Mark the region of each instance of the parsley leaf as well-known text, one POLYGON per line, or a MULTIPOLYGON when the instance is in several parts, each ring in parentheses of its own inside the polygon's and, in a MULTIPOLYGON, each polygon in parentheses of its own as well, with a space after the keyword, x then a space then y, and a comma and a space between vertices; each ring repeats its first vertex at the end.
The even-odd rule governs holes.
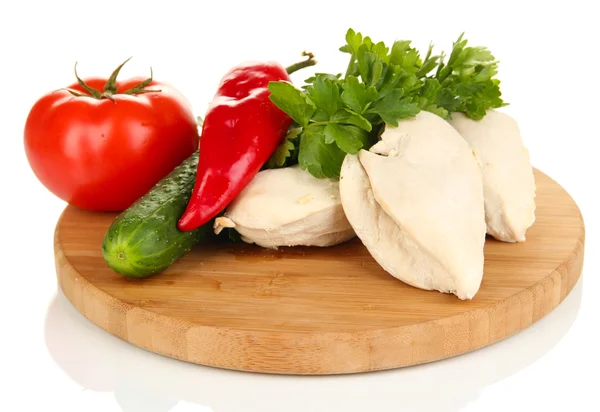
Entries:
POLYGON ((381 78, 383 73, 384 63, 381 57, 377 55, 377 53, 369 51, 367 47, 364 45, 360 47, 357 57, 358 67, 360 75, 364 83, 368 86, 375 86, 381 78))
POLYGON ((265 165, 267 169, 279 168, 286 166, 289 161, 293 160, 293 156, 296 151, 299 144, 299 137, 302 132, 302 128, 298 127, 290 129, 283 142, 278 146, 265 165))
POLYGON ((402 65, 404 57, 411 49, 410 45, 412 41, 404 40, 394 41, 391 52, 390 57, 390 63, 396 65, 402 65))
POLYGON ((485 116, 487 109, 503 107, 507 104, 502 100, 499 86, 500 81, 494 77, 498 71, 498 63, 490 51, 485 47, 467 47, 468 40, 463 39, 464 33, 453 43, 453 49, 446 63, 443 55, 435 76, 441 86, 440 95, 436 104, 451 112, 463 112, 468 116, 477 120, 485 116))
POLYGON ((294 87, 291 83, 283 81, 276 82, 269 82, 268 88, 271 93, 269 97, 272 102, 291 117, 294 121, 303 126, 306 126, 314 113, 316 109, 315 105, 308 99, 304 93, 294 87))
POLYGON ((356 33, 351 27, 347 32, 345 37, 346 41, 346 45, 342 46, 339 50, 343 52, 354 54, 358 53, 358 49, 363 43, 362 33, 356 33))
POLYGON ((401 67, 409 73, 413 74, 417 72, 421 68, 418 64, 419 60, 419 54, 417 50, 413 48, 410 48, 410 41, 396 41, 392 49, 392 54, 390 57, 390 63, 401 67), (396 46, 399 44, 401 46, 396 46))
POLYGON ((367 132, 355 126, 346 126, 334 123, 328 123, 324 130, 325 143, 329 144, 335 142, 337 145, 343 152, 351 154, 357 154, 362 147, 368 142, 367 132))
POLYGON ((441 56, 433 54, 433 48, 431 44, 425 57, 421 59, 419 51, 411 46, 411 40, 399 40, 394 42, 390 50, 383 42, 375 43, 368 37, 364 37, 350 29, 346 35, 347 44, 339 49, 351 54, 350 61, 346 74, 346 79, 350 76, 360 77, 367 86, 373 86, 378 90, 380 98, 400 87, 406 97, 417 98, 420 90, 424 85, 423 79, 437 66, 441 56))
POLYGON ((276 168, 284 166, 287 158, 291 156, 291 152, 296 148, 293 142, 286 138, 277 148, 269 160, 267 164, 268 168, 276 168))
POLYGON ((354 125, 368 132, 372 131, 372 125, 367 119, 360 115, 348 109, 341 109, 332 115, 329 122, 336 123, 354 125))
POLYGON ((311 85, 315 82, 318 77, 322 77, 324 79, 328 79, 332 81, 333 82, 338 82, 342 75, 339 73, 335 75, 327 73, 315 73, 315 75, 310 77, 304 81, 306 84, 302 86, 302 89, 307 89, 311 87, 311 85))
POLYGON ((346 154, 337 145, 325 143, 325 126, 310 126, 305 129, 300 142, 298 161, 302 169, 308 170, 314 176, 320 178, 326 177, 331 178, 339 178, 342 163, 346 154))
POLYGON ((395 126, 398 126, 398 120, 416 116, 420 111, 418 106, 409 98, 402 98, 404 92, 400 89, 397 89, 388 94, 383 98, 374 102, 368 111, 368 113, 373 113, 378 114, 385 123, 395 126))
POLYGON ((440 94, 441 86, 438 80, 434 78, 426 78, 418 96, 413 100, 416 102, 420 109, 431 112, 445 119, 449 119, 449 113, 446 108, 438 105, 439 101, 443 98, 440 94))
POLYGON ((343 91, 341 95, 342 101, 352 110, 357 113, 363 113, 371 102, 377 98, 377 91, 373 86, 367 87, 364 83, 360 83, 358 79, 354 76, 348 76, 342 85, 343 91))
POLYGON ((340 92, 337 84, 325 76, 317 76, 312 87, 306 89, 309 96, 316 106, 317 107, 329 116, 336 112, 338 108, 338 102, 340 98, 340 92))
POLYGON ((420 78, 427 76, 432 70, 436 68, 441 58, 442 57, 438 55, 432 56, 433 46, 434 45, 430 44, 425 58, 419 69, 416 74, 417 77, 420 78))

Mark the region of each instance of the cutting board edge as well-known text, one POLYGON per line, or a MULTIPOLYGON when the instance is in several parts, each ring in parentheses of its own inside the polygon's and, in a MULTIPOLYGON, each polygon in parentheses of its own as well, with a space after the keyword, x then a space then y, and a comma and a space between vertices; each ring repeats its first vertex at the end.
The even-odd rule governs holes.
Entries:
POLYGON ((535 285, 496 304, 457 315, 405 326, 376 330, 367 330, 361 333, 351 332, 282 332, 277 335, 261 331, 223 328, 195 324, 191 322, 161 315, 121 301, 99 290, 77 273, 62 250, 59 240, 60 218, 56 228, 54 239, 57 278, 64 295, 86 318, 109 333, 141 348, 169 357, 202 365, 243 371, 275 374, 326 375, 358 373, 398 368, 441 360, 476 350, 505 339, 532 325, 556 308, 571 291, 579 279, 583 267, 585 243, 585 228, 582 215, 578 209, 581 226, 580 238, 571 258, 535 285), (520 313, 524 307, 531 308, 531 313, 520 313), (519 318, 518 325, 508 320, 519 318))

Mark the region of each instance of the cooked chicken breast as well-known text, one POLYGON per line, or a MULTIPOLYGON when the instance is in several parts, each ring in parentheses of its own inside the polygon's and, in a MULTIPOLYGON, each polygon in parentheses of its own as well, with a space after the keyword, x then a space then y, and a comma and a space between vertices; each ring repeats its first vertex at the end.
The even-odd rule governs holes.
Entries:
POLYGON ((483 274, 485 223, 482 178, 477 162, 472 151, 461 136, 442 118, 427 112, 421 112, 416 118, 400 122, 398 128, 386 127, 380 141, 368 151, 362 150, 357 156, 347 155, 342 167, 340 185, 340 194, 345 213, 354 230, 377 262, 393 276, 415 287, 455 294, 461 299, 472 299, 479 289, 483 274))
POLYGON ((479 157, 484 187, 484 191, 487 232, 496 239, 508 242, 525 242, 527 229, 532 226, 535 220, 535 198, 536 190, 533 171, 528 152, 523 143, 517 122, 509 116, 501 112, 492 110, 480 121, 471 119, 461 113, 453 113, 450 123, 464 138, 479 157))
POLYGON ((215 232, 219 232, 225 227, 232 227, 240 233, 244 241, 257 244, 264 247, 273 248, 280 246, 329 246, 344 242, 356 236, 344 214, 339 194, 339 181, 331 179, 319 179, 297 166, 261 171, 229 206, 224 216, 215 220, 215 232))

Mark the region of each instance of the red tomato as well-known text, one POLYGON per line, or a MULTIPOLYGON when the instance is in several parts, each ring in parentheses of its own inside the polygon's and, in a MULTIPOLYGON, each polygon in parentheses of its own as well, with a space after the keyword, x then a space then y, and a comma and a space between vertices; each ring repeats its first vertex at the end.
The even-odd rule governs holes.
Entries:
MULTIPOLYGON (((65 201, 80 208, 96 211, 122 211, 147 192, 158 182, 198 148, 199 139, 196 121, 188 102, 178 91, 166 84, 154 81, 145 86, 146 90, 158 90, 133 95, 120 94, 140 84, 144 78, 133 78, 128 80, 116 82, 116 94, 98 99, 92 96, 76 83, 67 88, 86 96, 76 97, 66 90, 51 92, 39 99, 32 108, 27 119, 24 133, 25 149, 30 164, 37 178, 54 194, 65 201)), ((102 92, 108 79, 92 78, 84 81, 89 87, 102 92)))

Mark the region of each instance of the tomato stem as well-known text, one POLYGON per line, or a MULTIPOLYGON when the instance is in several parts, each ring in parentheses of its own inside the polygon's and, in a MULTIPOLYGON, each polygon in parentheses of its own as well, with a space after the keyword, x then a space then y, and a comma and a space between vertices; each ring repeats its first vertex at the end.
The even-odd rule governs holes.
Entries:
POLYGON ((121 69, 132 57, 129 57, 115 69, 106 82, 104 88, 104 93, 109 99, 113 94, 117 94, 117 89, 116 80, 119 74, 121 69))
MULTIPOLYGON (((116 101, 113 96, 119 94, 118 91, 116 81, 121 69, 132 57, 130 57, 118 66, 112 73, 106 82, 102 92, 99 91, 89 86, 78 76, 77 69, 77 62, 75 63, 74 72, 79 85, 90 95, 85 94, 74 91, 75 90, 66 89, 69 93, 76 97, 92 97, 99 100, 106 98, 116 103, 116 101)), ((151 73, 149 78, 137 85, 123 92, 122 94, 134 95, 153 92, 162 92, 158 89, 145 89, 153 80, 153 72, 151 67, 150 69, 151 73)))
POLYGON ((102 99, 102 94, 98 91, 90 87, 78 76, 77 71, 77 65, 78 63, 76 61, 74 68, 74 72, 79 85, 93 97, 97 99, 102 99))
POLYGON ((132 88, 125 91, 124 94, 134 95, 139 94, 153 92, 161 92, 161 90, 145 89, 145 87, 149 85, 152 82, 153 78, 153 72, 152 67, 150 67, 150 71, 151 73, 149 78, 145 80, 141 83, 137 85, 132 88))

